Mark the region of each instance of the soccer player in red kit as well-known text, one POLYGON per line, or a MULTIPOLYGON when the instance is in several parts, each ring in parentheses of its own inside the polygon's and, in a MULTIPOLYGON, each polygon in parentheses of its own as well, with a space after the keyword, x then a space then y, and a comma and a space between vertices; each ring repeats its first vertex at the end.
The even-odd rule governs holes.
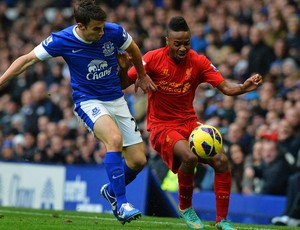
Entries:
MULTIPOLYGON (((224 152, 217 154, 213 157, 208 159, 202 159, 191 152, 188 142, 188 138, 192 130, 202 122, 197 117, 193 107, 193 103, 196 89, 200 83, 208 83, 220 90, 223 94, 232 96, 242 94, 257 89, 262 83, 262 77, 258 74, 251 76, 242 84, 235 83, 224 79, 216 67, 204 55, 200 55, 190 49, 190 40, 191 34, 188 26, 184 18, 180 16, 174 16, 170 21, 167 28, 166 47, 150 51, 143 56, 144 67, 147 73, 158 88, 156 92, 149 91, 148 96, 147 123, 147 128, 150 132, 150 140, 153 147, 161 156, 165 163, 173 172, 178 174, 179 194, 179 214, 184 220, 188 227, 195 229, 203 229, 204 225, 199 218, 192 207, 192 202, 194 175, 195 167, 199 162, 211 165, 215 171, 214 188, 216 200, 216 229, 231 230, 235 229, 226 219, 228 211, 231 183, 231 173, 228 160, 224 152)), ((135 80, 137 76, 135 69, 131 68, 128 72, 130 79, 135 80)))

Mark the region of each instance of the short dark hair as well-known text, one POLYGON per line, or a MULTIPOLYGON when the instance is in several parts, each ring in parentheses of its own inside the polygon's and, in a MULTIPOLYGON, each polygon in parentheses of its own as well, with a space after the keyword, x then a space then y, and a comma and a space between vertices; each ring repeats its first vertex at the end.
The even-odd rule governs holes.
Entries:
POLYGON ((91 20, 106 21, 107 17, 106 13, 103 10, 100 6, 100 5, 95 2, 95 0, 79 0, 75 7, 74 8, 74 17, 77 23, 79 22, 86 26, 91 20))
POLYGON ((189 27, 185 19, 181 16, 175 16, 171 18, 167 27, 167 36, 170 30, 171 31, 177 31, 175 32, 184 31, 190 31, 189 27))

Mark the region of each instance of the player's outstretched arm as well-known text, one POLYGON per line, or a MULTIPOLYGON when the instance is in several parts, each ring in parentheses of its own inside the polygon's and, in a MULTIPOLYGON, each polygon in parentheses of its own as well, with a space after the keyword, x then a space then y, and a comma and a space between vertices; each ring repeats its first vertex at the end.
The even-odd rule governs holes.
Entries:
POLYGON ((263 83, 262 76, 259 74, 254 74, 254 75, 248 78, 243 84, 239 84, 234 82, 228 81, 230 80, 225 80, 218 85, 217 88, 224 94, 230 96, 234 96, 238 95, 255 90, 263 83))
POLYGON ((121 82, 121 86, 122 90, 127 88, 131 85, 134 84, 134 81, 129 78, 127 73, 128 69, 132 66, 131 58, 132 59, 127 52, 118 52, 117 56, 120 69, 119 70, 119 74, 118 72, 121 82))
POLYGON ((34 64, 40 61, 36 56, 34 53, 34 51, 31 51, 31 52, 22 56, 21 56, 14 61, 10 66, 4 73, 0 78, 0 86, 1 86, 12 78, 19 75, 29 67, 34 64))
POLYGON ((133 65, 134 65, 138 75, 138 79, 136 81, 135 86, 135 90, 136 92, 139 86, 143 91, 145 93, 149 92, 151 90, 155 91, 157 90, 157 86, 155 85, 151 79, 147 74, 144 68, 142 61, 142 57, 140 51, 138 47, 134 41, 132 41, 132 42, 128 48, 126 50, 129 54, 131 56, 133 65))

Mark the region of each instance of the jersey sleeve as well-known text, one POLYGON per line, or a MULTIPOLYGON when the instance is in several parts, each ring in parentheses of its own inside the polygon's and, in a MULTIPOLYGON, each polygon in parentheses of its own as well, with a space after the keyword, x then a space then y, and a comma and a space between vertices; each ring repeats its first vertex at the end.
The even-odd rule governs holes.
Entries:
POLYGON ((107 32, 109 34, 109 38, 113 40, 120 50, 125 50, 128 48, 132 41, 133 40, 130 34, 121 26, 117 24, 108 22, 107 21, 106 26, 107 31, 104 32, 107 32))
POLYGON ((224 78, 219 71, 211 62, 208 58, 203 55, 200 55, 199 58, 199 63, 201 63, 201 67, 199 67, 199 72, 200 70, 199 77, 201 78, 201 82, 206 82, 210 84, 214 87, 217 87, 220 83, 224 81, 224 78))
POLYGON ((43 60, 41 61, 46 60, 50 58, 60 56, 62 51, 62 46, 60 40, 54 35, 56 34, 51 34, 50 36, 43 41, 36 47, 34 48, 34 52, 38 59, 43 60))
POLYGON ((45 49, 42 44, 41 42, 39 45, 34 48, 34 52, 37 58, 42 61, 47 60, 53 57, 45 50, 45 49))
POLYGON ((122 29, 122 37, 124 42, 120 48, 122 50, 126 50, 128 48, 132 41, 133 40, 129 33, 123 28, 122 29))

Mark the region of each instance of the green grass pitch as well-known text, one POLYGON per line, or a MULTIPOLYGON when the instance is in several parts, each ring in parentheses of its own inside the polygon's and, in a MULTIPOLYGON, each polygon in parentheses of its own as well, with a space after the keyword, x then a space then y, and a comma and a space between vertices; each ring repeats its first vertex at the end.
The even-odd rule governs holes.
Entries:
MULTIPOLYGON (((188 229, 181 218, 170 218, 143 216, 139 219, 123 225, 118 222, 114 217, 113 214, 105 214, 68 211, 43 210, 37 209, 14 208, 8 207, 0 207, 0 230, 101 230, 120 230, 118 229, 124 230, 128 229, 132 230, 159 230, 161 229, 165 230, 188 229)), ((300 228, 283 227, 264 225, 251 225, 232 223, 240 230, 253 230, 257 229, 270 230, 277 229, 275 230, 283 229, 281 230, 300 229, 300 228)), ((205 226, 205 229, 215 229, 213 222, 204 222, 205 226)))

